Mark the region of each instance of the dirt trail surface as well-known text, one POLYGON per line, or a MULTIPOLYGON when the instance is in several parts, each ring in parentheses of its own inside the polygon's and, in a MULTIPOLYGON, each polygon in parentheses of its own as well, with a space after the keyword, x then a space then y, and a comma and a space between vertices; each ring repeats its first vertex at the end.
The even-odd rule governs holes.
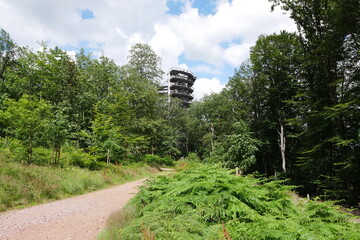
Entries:
POLYGON ((119 210, 133 197, 144 180, 144 179, 87 194, 58 201, 39 205, 20 210, 14 210, 6 212, 0 214, 0 239, 3 240, 7 239, 12 240, 41 240, 45 239, 58 240, 68 240, 72 239, 81 240, 85 240, 95 239, 98 234, 105 226, 107 218, 114 212, 119 210))

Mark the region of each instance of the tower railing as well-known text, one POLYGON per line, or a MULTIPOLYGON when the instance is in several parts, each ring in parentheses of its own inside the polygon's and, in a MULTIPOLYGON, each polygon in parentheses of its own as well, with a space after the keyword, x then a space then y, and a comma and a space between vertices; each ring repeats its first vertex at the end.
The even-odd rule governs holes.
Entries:
POLYGON ((172 94, 176 93, 174 94, 179 94, 193 98, 194 97, 193 94, 187 91, 183 91, 177 89, 171 90, 170 94, 171 93, 172 94))
POLYGON ((189 70, 188 69, 184 69, 176 67, 173 67, 170 69, 170 74, 171 72, 171 71, 175 71, 188 73, 189 74, 194 78, 196 78, 194 74, 189 70))

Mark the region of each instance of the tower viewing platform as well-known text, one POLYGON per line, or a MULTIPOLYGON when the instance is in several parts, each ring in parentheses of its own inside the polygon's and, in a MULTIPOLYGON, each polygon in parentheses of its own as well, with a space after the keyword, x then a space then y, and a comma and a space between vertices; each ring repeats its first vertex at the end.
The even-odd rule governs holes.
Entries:
POLYGON ((171 68, 169 74, 169 84, 168 88, 169 94, 171 97, 175 97, 181 99, 184 108, 188 108, 191 102, 194 98, 193 94, 194 88, 193 90, 193 85, 196 79, 196 76, 190 71, 186 69, 178 68, 171 68))

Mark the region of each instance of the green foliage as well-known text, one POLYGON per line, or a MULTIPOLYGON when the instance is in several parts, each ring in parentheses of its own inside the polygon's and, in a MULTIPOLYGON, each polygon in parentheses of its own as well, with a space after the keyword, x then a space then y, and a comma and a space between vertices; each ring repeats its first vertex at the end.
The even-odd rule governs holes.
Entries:
POLYGON ((22 162, 44 165, 51 164, 62 166, 67 165, 76 165, 84 168, 97 169, 103 168, 103 162, 112 163, 123 163, 129 159, 134 159, 148 153, 177 157, 181 155, 178 145, 178 140, 175 129, 165 120, 166 114, 164 97, 157 93, 159 79, 162 77, 161 60, 147 44, 134 44, 129 53, 129 61, 124 67, 117 66, 113 60, 103 56, 96 58, 82 50, 76 55, 76 61, 66 52, 57 47, 51 49, 43 41, 38 52, 25 47, 19 49, 3 29, 0 36, 0 137, 18 139, 23 146, 16 149, 12 148, 10 152, 22 154, 25 150, 26 155, 19 155, 9 158, 22 162), (71 153, 62 151, 62 147, 71 145, 81 148, 71 153), (89 152, 94 156, 81 156, 82 152, 89 152))
POLYGON ((132 221, 134 219, 135 215, 135 210, 133 207, 129 206, 124 208, 121 211, 113 213, 107 221, 107 231, 106 231, 101 232, 97 239, 102 239, 106 240, 111 239, 116 239, 118 234, 118 229, 120 229, 128 225, 128 223, 132 221))
POLYGON ((234 123, 232 134, 223 136, 223 141, 218 141, 213 143, 213 149, 209 156, 204 159, 205 162, 212 163, 220 163, 225 166, 231 168, 239 167, 242 173, 247 173, 251 172, 251 168, 256 163, 255 154, 257 150, 258 141, 252 138, 248 128, 245 122, 242 121, 234 123))
POLYGON ((66 119, 66 114, 64 113, 65 109, 57 108, 58 109, 53 109, 54 114, 47 128, 46 135, 46 140, 50 146, 52 146, 53 154, 52 158, 50 162, 54 164, 60 164, 60 157, 62 145, 66 142, 66 140, 70 139, 71 135, 72 135, 70 131, 71 126, 70 122, 66 119))
MULTIPOLYGON (((359 134, 360 76, 359 72, 360 52, 360 4, 358 0, 293 0, 270 0, 274 7, 279 5, 293 18, 298 27, 297 34, 284 31, 266 36, 262 34, 251 49, 250 59, 241 64, 222 91, 194 102, 186 112, 177 101, 167 102, 166 97, 157 93, 162 75, 161 60, 148 44, 136 44, 131 47, 127 64, 118 67, 115 61, 104 56, 96 57, 82 49, 74 59, 65 51, 57 47, 49 48, 44 42, 40 43, 40 50, 34 51, 26 47, 18 47, 3 29, 0 34, 0 160, 11 162, 44 165, 52 164, 61 167, 75 166, 91 169, 105 169, 105 163, 125 164, 131 162, 165 163, 166 155, 175 159, 195 152, 200 159, 233 167, 238 166, 245 172, 257 171, 269 177, 281 171, 295 183, 302 186, 299 191, 337 200, 345 199, 352 205, 358 205, 360 197, 360 143, 359 134), (246 122, 248 130, 237 124, 246 122)), ((214 231, 228 227, 216 226, 214 231)))
POLYGON ((5 75, 6 68, 11 67, 16 63, 16 58, 17 50, 18 50, 16 45, 13 41, 10 36, 4 29, 0 29, 0 81, 1 79, 0 88, 0 95, 4 94, 4 91, 6 86, 3 85, 4 73, 5 75))
POLYGON ((258 159, 265 158, 267 159, 260 164, 264 166, 267 175, 272 175, 277 171, 286 171, 286 165, 291 166, 291 160, 296 157, 288 146, 294 144, 287 136, 292 135, 297 133, 298 129, 286 125, 286 119, 293 118, 298 114, 295 107, 287 102, 293 99, 301 85, 298 80, 300 76, 299 66, 302 59, 302 50, 300 47, 300 38, 294 33, 289 33, 283 30, 278 34, 272 34, 267 36, 261 35, 251 49, 250 57, 253 76, 250 82, 251 88, 251 105, 254 118, 251 124, 251 129, 255 134, 256 138, 263 143, 259 146, 258 159), (287 151, 284 150, 284 155, 281 154, 281 147, 287 151), (281 146, 281 141, 283 141, 283 145, 281 146))
POLYGON ((268 182, 263 179, 257 179, 252 176, 238 177, 231 175, 229 171, 214 166, 195 164, 193 168, 182 171, 172 176, 159 176, 149 181, 136 197, 132 199, 127 209, 131 208, 133 217, 126 216, 127 220, 122 219, 121 228, 106 232, 103 236, 112 236, 112 239, 142 239, 144 233, 142 229, 147 229, 154 234, 155 239, 221 239, 225 238, 224 227, 233 239, 340 239, 357 239, 360 235, 360 226, 348 222, 348 216, 340 212, 329 202, 320 203, 315 201, 303 201, 295 205, 290 196, 289 186, 285 186, 279 181, 268 182))
POLYGON ((26 150, 20 140, 11 138, 0 138, 0 161, 12 162, 21 163, 26 163, 26 150))
POLYGON ((62 154, 63 155, 62 166, 68 167, 69 166, 74 166, 91 170, 101 170, 105 168, 106 168, 106 164, 103 162, 98 161, 96 157, 90 154, 85 152, 81 149, 74 148, 74 147, 69 146, 65 148, 62 154))
POLYGON ((350 0, 338 1, 334 0, 302 1, 272 0, 274 6, 279 6, 288 12, 297 25, 299 32, 302 51, 302 63, 296 65, 301 77, 301 87, 298 91, 298 97, 294 105, 299 111, 298 115, 294 122, 301 128, 299 152, 301 159, 298 163, 300 167, 297 182, 301 182, 304 186, 306 191, 324 195, 331 195, 337 199, 346 198, 349 203, 356 204, 360 198, 360 190, 357 186, 359 181, 359 162, 357 157, 360 145, 355 143, 358 139, 357 135, 359 127, 358 120, 360 115, 358 110, 359 102, 359 77, 358 64, 360 57, 358 50, 360 41, 358 35, 360 27, 360 3, 356 0, 350 0), (346 188, 346 192, 341 193, 346 188))
POLYGON ((146 154, 143 159, 143 161, 147 164, 151 166, 174 166, 175 164, 173 160, 169 157, 163 157, 163 158, 159 156, 151 154, 146 154))
POLYGON ((236 101, 232 102, 229 98, 228 92, 224 91, 218 94, 213 93, 213 94, 206 96, 199 102, 194 102, 190 107, 187 118, 185 118, 185 123, 187 135, 186 144, 187 152, 196 152, 203 158, 207 158, 212 161, 224 161, 223 155, 226 153, 230 145, 228 136, 235 134, 236 130, 235 123, 241 121, 242 113, 234 111, 234 106, 236 101))
MULTIPOLYGON (((84 193, 106 187, 110 185, 122 183, 150 175, 156 171, 155 169, 143 164, 132 165, 128 166, 117 166, 111 165, 99 171, 91 171, 74 167, 70 167, 60 168, 30 165, 25 166, 17 163, 3 161, 0 154, 0 212, 18 206, 22 207, 31 204, 40 203, 45 201, 58 199, 84 193)), ((50 151, 45 149, 40 149, 43 151, 50 151)), ((92 168, 87 165, 86 168, 92 168)), ((48 157, 48 154, 43 155, 48 157)))
POLYGON ((255 140, 251 138, 250 134, 246 125, 244 122, 237 122, 236 125, 238 133, 230 136, 230 143, 231 145, 228 150, 225 157, 226 161, 226 165, 230 168, 239 167, 243 172, 247 172, 251 166, 255 164, 255 152, 257 151, 256 142, 255 140))
POLYGON ((192 153, 189 153, 185 160, 189 162, 200 162, 200 160, 199 156, 195 153, 191 152, 192 153))
POLYGON ((6 131, 12 136, 22 141, 26 148, 27 156, 27 163, 32 163, 33 157, 33 148, 44 142, 45 132, 48 127, 51 116, 51 109, 48 103, 44 101, 40 100, 40 101, 32 99, 30 96, 25 96, 18 101, 15 101, 11 99, 7 99, 5 102, 6 109, 0 112, 0 121, 3 122, 6 127, 6 131))
POLYGON ((128 66, 133 69, 142 77, 150 81, 157 82, 159 81, 164 73, 161 69, 161 58, 158 56, 156 54, 148 44, 136 43, 138 44, 133 45, 129 52, 130 53, 128 57, 129 61, 128 66))
POLYGON ((106 158, 107 162, 110 163, 110 160, 115 153, 123 151, 121 146, 122 138, 121 130, 120 126, 114 124, 114 120, 110 115, 102 113, 98 110, 98 105, 95 108, 95 118, 91 126, 93 133, 94 150, 99 157, 106 158))

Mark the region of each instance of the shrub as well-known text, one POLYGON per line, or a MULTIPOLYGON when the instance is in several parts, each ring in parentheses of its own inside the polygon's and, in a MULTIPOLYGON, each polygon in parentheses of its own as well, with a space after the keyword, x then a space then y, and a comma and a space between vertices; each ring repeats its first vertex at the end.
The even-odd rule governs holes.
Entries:
POLYGON ((52 150, 45 148, 38 147, 33 149, 33 158, 32 163, 37 165, 42 166, 49 165, 51 161, 52 151, 52 150))
POLYGON ((359 239, 360 233, 360 226, 350 223, 346 214, 340 212, 329 202, 321 203, 314 201, 305 201, 297 205, 293 203, 289 193, 291 187, 285 186, 279 181, 270 181, 263 179, 258 179, 252 176, 236 177, 227 170, 212 166, 197 164, 195 168, 185 170, 172 176, 159 176, 149 181, 136 197, 132 199, 128 207, 135 208, 134 217, 129 218, 129 222, 121 224, 123 228, 112 233, 113 239, 142 239, 144 229, 154 234, 155 239, 270 239, 325 239, 359 239))
POLYGON ((76 167, 69 167, 63 168, 46 166, 26 165, 4 161, 0 161, 0 211, 19 206, 24 206, 29 204, 38 203, 52 199, 57 199, 73 195, 81 194, 87 192, 102 188, 110 185, 117 184, 136 179, 153 174, 155 169, 143 164, 139 164, 130 166, 118 166, 110 165, 105 167, 101 165, 102 170, 93 171, 76 167))
POLYGON ((15 139, 11 138, 0 138, 0 161, 15 162, 21 163, 25 163, 27 155, 26 154, 26 150, 21 143, 20 140, 15 139))
POLYGON ((192 153, 189 153, 187 157, 185 159, 186 161, 199 162, 200 162, 200 160, 199 156, 195 153, 191 152, 192 153))
POLYGON ((159 166, 163 165, 168 166, 174 166, 175 164, 173 160, 169 157, 165 157, 163 158, 157 155, 150 154, 146 154, 143 158, 143 161, 147 164, 151 166, 159 166))
POLYGON ((61 163, 62 166, 74 166, 91 170, 101 170, 105 168, 106 167, 106 163, 99 161, 97 161, 96 157, 90 154, 85 152, 81 149, 75 148, 71 146, 67 146, 62 154, 61 163))

